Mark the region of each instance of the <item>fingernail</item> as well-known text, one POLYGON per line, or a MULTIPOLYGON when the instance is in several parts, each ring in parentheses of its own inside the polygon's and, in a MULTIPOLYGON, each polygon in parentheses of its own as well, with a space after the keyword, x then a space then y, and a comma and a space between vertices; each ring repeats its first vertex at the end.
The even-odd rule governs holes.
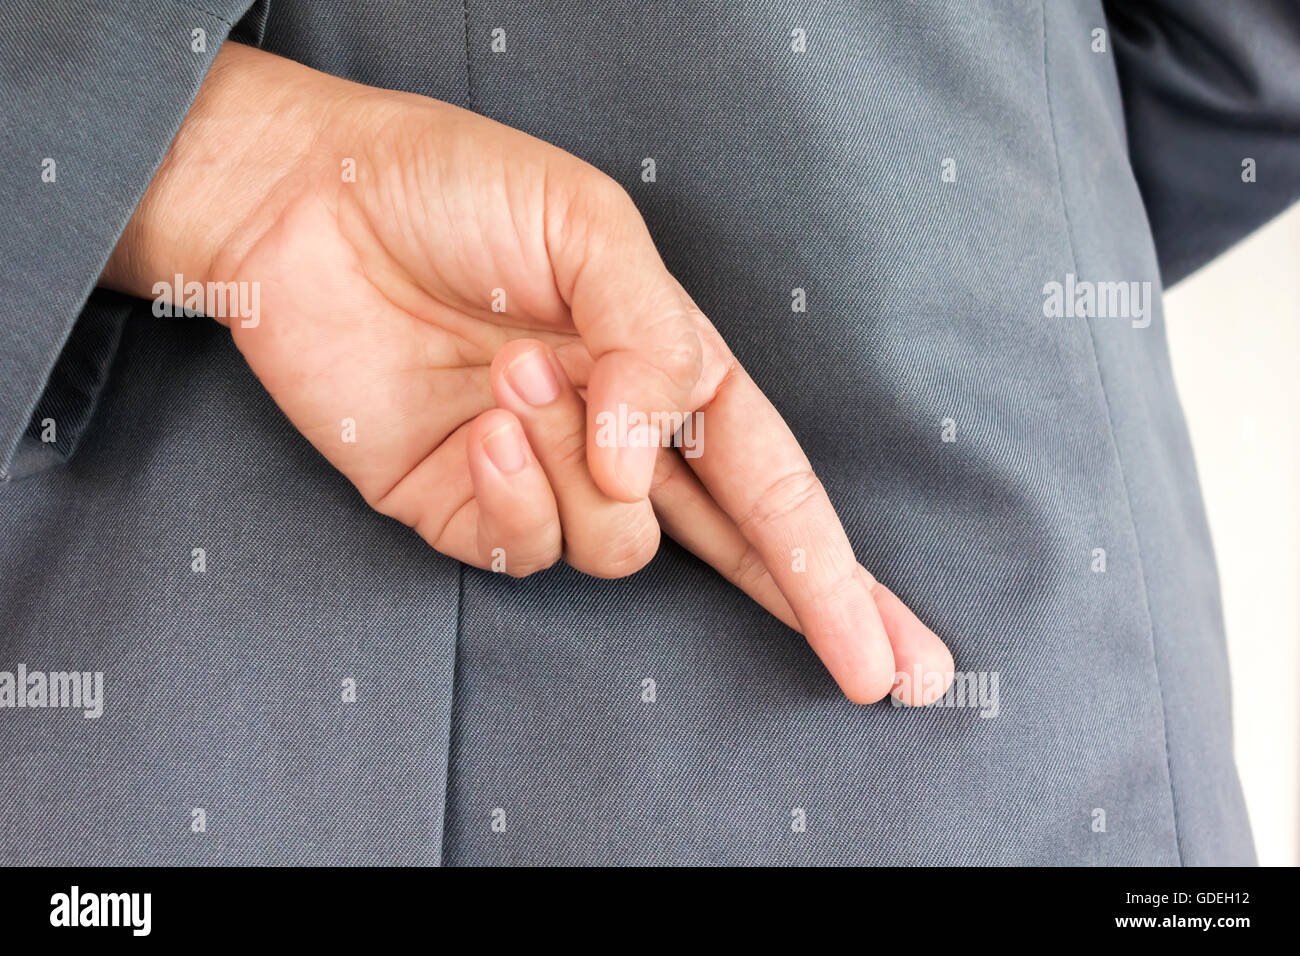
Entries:
POLYGON ((619 478, 629 495, 642 499, 648 495, 658 450, 657 437, 647 425, 636 425, 627 432, 626 445, 618 449, 617 464, 619 478))
POLYGON ((483 438, 483 444, 490 460, 499 471, 507 476, 521 471, 526 462, 526 457, 522 433, 516 425, 512 424, 500 427, 483 438))
POLYGON ((528 404, 535 407, 547 405, 556 399, 560 391, 560 386, 553 369, 546 356, 539 349, 533 349, 518 357, 507 369, 505 375, 513 390, 528 404))

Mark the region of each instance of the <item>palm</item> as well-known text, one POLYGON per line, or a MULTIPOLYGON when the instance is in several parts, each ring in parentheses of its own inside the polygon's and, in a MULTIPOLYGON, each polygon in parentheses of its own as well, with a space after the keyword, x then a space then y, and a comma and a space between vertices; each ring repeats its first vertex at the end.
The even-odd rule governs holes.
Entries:
POLYGON ((464 463, 463 427, 494 404, 487 373, 494 353, 509 340, 528 336, 549 342, 578 380, 588 361, 557 287, 547 253, 542 210, 542 184, 523 167, 487 171, 440 157, 438 172, 413 183, 408 170, 434 166, 403 155, 403 162, 384 162, 384 150, 432 149, 433 143, 406 142, 380 146, 358 182, 307 191, 295 198, 238 267, 239 278, 261 284, 261 321, 252 329, 233 322, 235 339, 262 383, 298 428, 377 508, 410 524, 435 543, 453 517, 472 524, 473 501, 464 463), (420 195, 454 197, 435 206, 417 199, 420 195))

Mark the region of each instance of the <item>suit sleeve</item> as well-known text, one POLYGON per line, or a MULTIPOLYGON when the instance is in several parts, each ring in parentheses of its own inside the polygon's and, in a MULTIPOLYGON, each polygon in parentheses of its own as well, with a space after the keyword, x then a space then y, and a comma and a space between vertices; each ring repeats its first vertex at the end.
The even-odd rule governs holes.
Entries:
POLYGON ((1106 0, 1105 7, 1124 103, 1131 161, 1148 211, 1165 285, 1179 281, 1300 198, 1300 3, 1295 0, 1106 0))
MULTIPOLYGON (((33 466, 33 456, 67 457, 89 418, 109 365, 130 299, 94 290, 96 280, 177 131, 220 46, 246 15, 264 20, 265 2, 250 14, 253 0, 87 0, 75 4, 40 0, 4 0, 0 7, 0 200, 6 226, 0 233, 0 481, 33 466), (52 418, 53 430, 40 424, 52 418)), ((239 30, 258 29, 246 19, 239 30)))

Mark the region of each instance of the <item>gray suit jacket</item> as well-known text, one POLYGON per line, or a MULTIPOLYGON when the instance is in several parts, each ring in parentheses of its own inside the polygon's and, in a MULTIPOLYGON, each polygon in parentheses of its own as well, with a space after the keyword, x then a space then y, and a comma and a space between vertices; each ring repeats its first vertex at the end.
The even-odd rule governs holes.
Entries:
POLYGON ((8 0, 0 11, 0 203, 8 214, 0 250, 0 706, 5 671, 103 673, 102 715, 41 706, 0 707, 0 862, 114 863, 1248 863, 1254 855, 1232 759, 1228 683, 1215 566, 1166 350, 1159 291, 1295 200, 1300 168, 1300 18, 1291 2, 1101 4, 1058 0, 961 3, 428 0, 359 5, 341 0, 104 0, 72 6, 8 0), (596 581, 561 567, 522 582, 459 566, 377 513, 286 422, 215 322, 152 318, 148 304, 91 289, 226 35, 355 80, 452 101, 565 147, 627 184, 668 262, 802 440, 865 563, 948 642, 975 698, 921 710, 848 704, 799 638, 672 544, 631 580, 596 581), (1088 283, 1123 283, 1137 298, 1048 314, 1088 283))

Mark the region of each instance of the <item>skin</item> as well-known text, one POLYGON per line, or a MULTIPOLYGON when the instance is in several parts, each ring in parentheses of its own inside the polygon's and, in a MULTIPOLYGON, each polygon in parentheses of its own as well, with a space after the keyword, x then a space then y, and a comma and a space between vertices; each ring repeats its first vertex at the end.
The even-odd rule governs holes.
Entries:
POLYGON ((836 513, 792 433, 663 263, 631 199, 610 177, 551 145, 443 102, 349 83, 232 42, 223 49, 100 280, 102 285, 152 299, 158 281, 259 283, 258 324, 220 317, 255 374, 298 430, 354 484, 371 507, 414 528, 434 549, 484 569, 504 555, 506 573, 523 577, 563 559, 586 574, 614 578, 633 574, 654 557, 664 531, 808 640, 849 699, 869 704, 892 692, 906 704, 928 703, 942 694, 953 674, 953 658, 939 639, 858 563, 836 513), (650 413, 703 413, 702 455, 690 459, 660 444, 671 437, 671 425, 647 448, 599 441, 599 413, 620 407, 650 413), (355 422, 355 440, 345 441, 344 419, 355 422), (803 549, 806 566, 796 570, 795 549, 803 549))

